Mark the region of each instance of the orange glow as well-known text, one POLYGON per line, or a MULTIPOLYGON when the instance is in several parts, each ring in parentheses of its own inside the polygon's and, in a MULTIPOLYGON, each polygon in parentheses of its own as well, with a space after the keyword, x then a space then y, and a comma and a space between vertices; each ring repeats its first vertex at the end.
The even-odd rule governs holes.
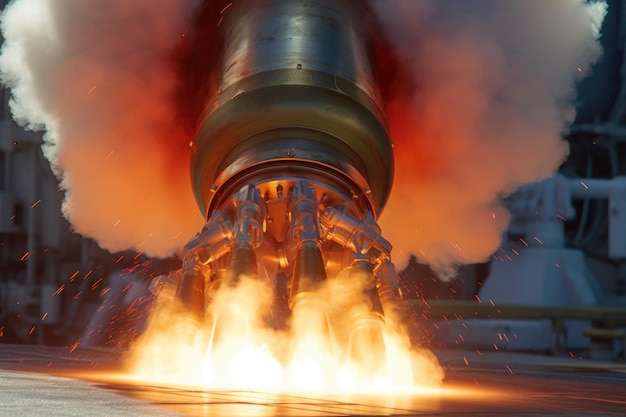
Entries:
POLYGON ((575 112, 572 103, 574 81, 601 55, 594 23, 603 13, 583 2, 554 2, 538 8, 533 2, 494 2, 488 9, 477 5, 459 8, 449 2, 426 2, 396 0, 391 8, 385 1, 371 3, 381 20, 395 56, 389 59, 390 52, 383 51, 379 81, 388 92, 385 107, 391 139, 394 144, 395 173, 392 193, 379 222, 386 236, 394 245, 394 261, 401 270, 412 254, 433 268, 442 279, 456 276, 456 266, 486 261, 500 245, 502 232, 508 227, 510 215, 500 201, 524 183, 541 180, 558 169, 568 152, 568 144, 562 140, 562 132, 573 120, 575 112), (528 42, 536 37, 547 42, 528 42))
POLYGON ((168 405, 175 409, 177 404, 181 404, 185 414, 194 412, 198 415, 210 415, 212 410, 216 415, 234 415, 233 410, 241 411, 237 415, 258 416, 274 415, 275 407, 285 403, 294 406, 296 412, 288 415, 311 415, 306 410, 328 411, 329 400, 337 414, 342 412, 352 415, 395 415, 400 410, 405 412, 432 413, 449 410, 453 407, 480 407, 480 404, 498 404, 503 402, 527 401, 523 393, 512 390, 481 388, 475 385, 457 384, 447 384, 441 387, 424 387, 416 388, 409 392, 390 393, 386 392, 376 393, 335 392, 331 393, 298 392, 292 397, 289 392, 280 392, 267 390, 231 391, 226 394, 222 391, 199 390, 195 387, 172 390, 163 385, 147 384, 143 381, 127 374, 104 372, 73 372, 62 374, 66 377, 77 378, 107 384, 128 395, 168 405), (219 399, 217 404, 212 404, 210 399, 219 399), (297 409, 304 410, 302 414, 297 414, 297 409), (243 404, 247 405, 243 408, 237 408, 243 404))
POLYGON ((429 351, 411 348, 402 328, 388 319, 383 329, 384 345, 372 343, 368 333, 346 320, 343 324, 328 318, 332 311, 347 301, 351 303, 350 318, 359 305, 341 295, 350 292, 332 291, 332 282, 324 292, 324 299, 329 303, 326 311, 318 304, 305 302, 298 304, 294 310, 289 329, 277 330, 265 325, 262 318, 271 302, 271 292, 265 284, 251 279, 243 279, 237 288, 222 288, 213 296, 207 312, 207 324, 200 325, 186 316, 170 290, 163 290, 155 304, 147 330, 131 351, 129 363, 133 377, 143 381, 150 381, 162 384, 215 389, 253 389, 276 392, 319 393, 331 394, 344 393, 415 393, 438 388, 443 378, 443 372, 436 359, 429 351))

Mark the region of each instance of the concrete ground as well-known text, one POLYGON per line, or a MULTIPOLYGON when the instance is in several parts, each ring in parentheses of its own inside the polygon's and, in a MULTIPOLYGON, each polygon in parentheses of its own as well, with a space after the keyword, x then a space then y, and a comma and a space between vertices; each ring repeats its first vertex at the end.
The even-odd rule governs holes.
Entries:
POLYGON ((181 415, 214 416, 349 416, 368 415, 459 416, 572 416, 577 417, 626 416, 626 364, 593 362, 574 356, 551 356, 494 351, 489 352, 446 350, 435 352, 447 372, 442 391, 408 396, 327 397, 287 395, 245 391, 205 391, 162 386, 139 385, 106 377, 115 373, 119 365, 120 353, 112 350, 79 348, 70 352, 69 348, 13 345, 0 345, 0 416, 158 416, 181 415))

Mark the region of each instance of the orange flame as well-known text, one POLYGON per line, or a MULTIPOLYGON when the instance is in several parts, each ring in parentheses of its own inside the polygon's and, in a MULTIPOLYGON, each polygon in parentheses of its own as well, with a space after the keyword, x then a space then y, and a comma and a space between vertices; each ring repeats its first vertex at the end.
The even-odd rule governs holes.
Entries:
POLYGON ((170 289, 161 292, 153 309, 151 318, 144 334, 131 350, 130 361, 131 372, 136 378, 166 384, 216 389, 259 389, 268 391, 332 393, 379 392, 407 393, 440 386, 444 374, 433 354, 427 350, 411 348, 402 326, 388 318, 382 329, 384 344, 374 344, 360 326, 329 319, 329 313, 348 302, 351 307, 351 312, 365 307, 354 300, 346 300, 345 294, 350 292, 336 291, 332 282, 319 294, 318 302, 301 302, 295 306, 288 330, 275 330, 264 323, 263 315, 272 301, 272 292, 266 284, 258 280, 243 279, 236 288, 220 288, 214 295, 209 304, 206 323, 201 325, 187 316, 170 289))

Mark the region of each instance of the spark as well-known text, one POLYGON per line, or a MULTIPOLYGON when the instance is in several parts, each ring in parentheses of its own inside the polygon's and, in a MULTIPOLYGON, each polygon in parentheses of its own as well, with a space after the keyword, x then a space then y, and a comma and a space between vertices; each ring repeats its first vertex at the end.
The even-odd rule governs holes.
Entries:
POLYGON ((233 3, 231 2, 223 8, 220 12, 220 14, 222 14, 226 12, 226 10, 227 10, 231 7, 233 3))
POLYGON ((87 93, 88 95, 90 94, 96 89, 96 85, 93 86, 89 89, 87 93))
POLYGON ((468 360, 464 355, 463 359, 466 365, 469 366, 469 364, 468 360))
POLYGON ((105 158, 105 159, 109 159, 114 153, 115 151, 113 150, 109 152, 105 158))
POLYGON ((506 367, 511 374, 513 374, 513 371, 509 365, 506 365, 506 367))
POLYGON ((103 278, 99 278, 94 284, 93 283, 91 287, 92 289, 93 292, 103 280, 103 278))
POLYGON ((577 71, 580 72, 582 72, 582 68, 581 67, 577 67, 577 71))
POLYGON ((457 243, 451 242, 453 241, 448 240, 448 244, 456 249, 460 252, 462 252, 461 248, 460 247, 457 243))
POLYGON ((47 319, 48 314, 46 311, 42 316, 41 321, 45 321, 46 317, 47 319))
POLYGON ((38 200, 34 203, 31 205, 31 209, 34 208, 41 203, 42 200, 40 199, 38 200))
POLYGON ((522 238, 519 238, 519 239, 524 246, 529 247, 528 243, 522 238))
POLYGON ((21 257, 20 261, 24 261, 28 259, 30 257, 30 253, 28 252, 27 252, 21 257))
POLYGON ((29 335, 32 335, 35 331, 35 326, 31 327, 30 332, 29 330, 29 335))
POLYGON ((602 399, 594 397, 573 396, 568 395, 567 398, 583 400, 588 401, 595 401, 613 404, 626 404, 626 402, 624 401, 618 400, 602 399))
POLYGON ((475 294, 475 298, 479 303, 483 303, 482 302, 478 294, 475 294))
POLYGON ((585 182, 581 181, 580 180, 581 185, 587 190, 589 189, 589 187, 585 182))
POLYGON ((121 219, 119 219, 114 223, 113 227, 117 227, 121 222, 121 219))

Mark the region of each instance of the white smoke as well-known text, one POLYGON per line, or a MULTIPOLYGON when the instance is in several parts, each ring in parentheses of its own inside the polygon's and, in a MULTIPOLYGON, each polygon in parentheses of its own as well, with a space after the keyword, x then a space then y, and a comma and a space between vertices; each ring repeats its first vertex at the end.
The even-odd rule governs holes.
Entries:
POLYGON ((10 103, 14 118, 24 127, 45 131, 46 155, 61 178, 66 194, 64 212, 77 232, 96 239, 104 247, 113 251, 131 248, 156 256, 168 255, 187 241, 202 226, 202 218, 193 201, 189 176, 189 134, 176 121, 173 97, 177 87, 177 73, 170 54, 184 41, 190 18, 202 0, 15 0, 4 10, 1 22, 4 43, 0 57, 0 70, 3 83, 12 88, 13 97, 10 103))
MULTIPOLYGON (((603 2, 586 3, 581 0, 370 0, 414 85, 389 103, 388 115, 396 152, 397 169, 393 193, 381 220, 386 237, 395 245, 394 257, 407 259, 413 253, 443 274, 451 275, 455 265, 485 260, 499 245, 501 232, 507 228, 509 216, 499 199, 521 184, 543 178, 556 169, 568 152, 560 134, 572 119, 575 82, 599 56, 598 29, 607 6, 603 2)), ((204 222, 193 201, 189 173, 189 133, 177 123, 172 96, 178 89, 177 74, 170 55, 185 38, 185 31, 202 0, 15 0, 5 9, 1 23, 5 41, 0 58, 1 80, 14 91, 11 106, 15 119, 26 127, 46 130, 47 156, 61 177, 67 198, 63 209, 77 232, 97 239, 103 247, 113 250, 132 248, 161 257, 179 248, 204 222)))
POLYGON ((588 3, 581 0, 442 0, 372 0, 371 4, 380 16, 386 33, 414 85, 394 97, 387 110, 392 138, 395 145, 396 171, 392 195, 381 220, 384 233, 393 244, 396 259, 406 260, 411 253, 430 265, 443 277, 453 276, 456 265, 484 261, 499 247, 501 233, 507 228, 510 217, 500 200, 522 184, 542 179, 557 169, 568 153, 568 146, 562 139, 562 132, 574 118, 575 83, 602 54, 598 39, 600 26, 606 11, 605 2, 588 3))

